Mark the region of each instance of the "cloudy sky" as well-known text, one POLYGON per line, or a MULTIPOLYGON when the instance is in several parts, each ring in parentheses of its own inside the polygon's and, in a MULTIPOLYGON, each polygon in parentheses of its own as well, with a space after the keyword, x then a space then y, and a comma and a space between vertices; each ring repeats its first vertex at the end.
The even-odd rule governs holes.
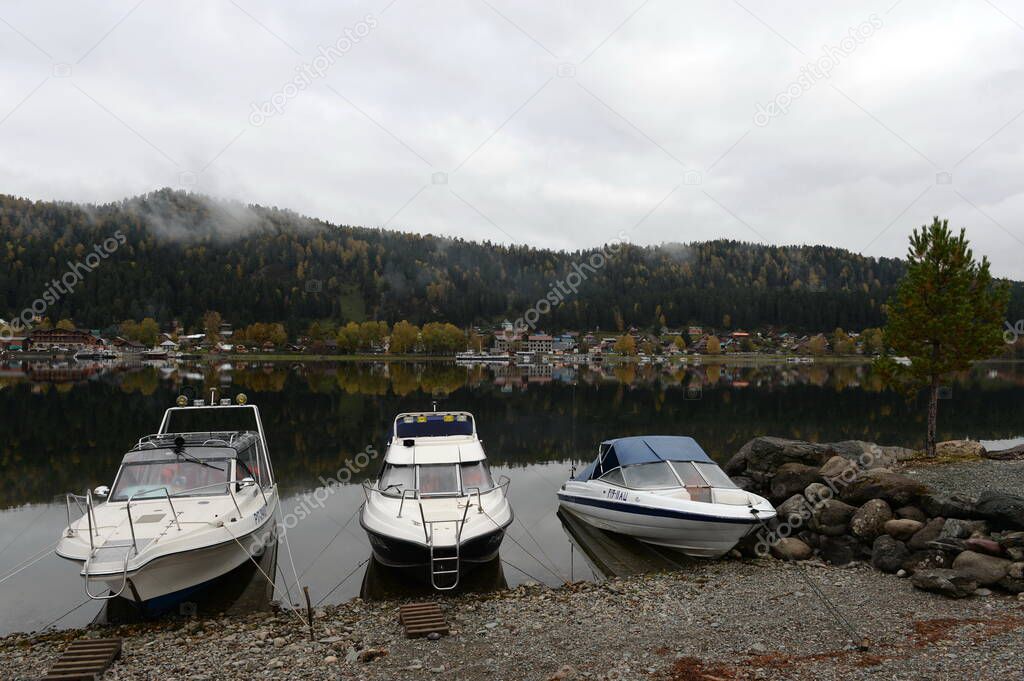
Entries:
POLYGON ((989 255, 998 274, 1024 278, 1024 163, 1024 4, 1018 0, 884 0, 877 3, 643 0, 547 2, 499 0, 324 2, 285 3, 260 0, 0 2, 0 192, 37 198, 105 202, 167 186, 295 210, 336 222, 562 248, 593 246, 621 235, 640 244, 725 238, 774 243, 826 243, 874 255, 902 255, 910 230, 938 213, 967 228, 978 252, 989 255))

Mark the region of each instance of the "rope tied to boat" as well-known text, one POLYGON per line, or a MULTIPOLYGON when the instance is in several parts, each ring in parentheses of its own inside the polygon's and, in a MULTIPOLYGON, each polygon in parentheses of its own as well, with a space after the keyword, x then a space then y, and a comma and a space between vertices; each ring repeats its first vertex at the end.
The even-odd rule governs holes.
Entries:
MULTIPOLYGON (((845 628, 851 637, 851 643, 860 651, 865 651, 869 649, 869 639, 861 635, 855 627, 831 601, 818 585, 814 582, 799 561, 794 560, 788 552, 783 552, 786 562, 794 565, 801 577, 810 589, 817 595, 833 618, 837 622, 845 628)), ((771 528, 767 525, 766 521, 759 516, 759 511, 751 506, 749 511, 766 532, 772 533, 771 528)))
MULTIPOLYGON (((276 581, 268 575, 259 564, 251 553, 231 531, 225 524, 224 528, 239 547, 248 557, 250 561, 254 564, 257 569, 267 580, 270 585, 276 589, 276 581)), ((292 612, 299 620, 302 625, 306 627, 306 620, 302 618, 289 597, 288 610, 292 612)))
MULTIPOLYGON (((554 576, 564 584, 570 584, 569 580, 567 580, 550 567, 549 567, 507 532, 504 535, 521 549, 524 553, 530 557, 542 567, 554 576)), ((484 511, 481 505, 480 509, 483 514, 494 524, 496 528, 501 529, 501 525, 497 523, 485 509, 484 511)), ((521 569, 519 570, 533 579, 536 579, 521 569)), ((528 530, 525 531, 529 534, 528 530)), ((535 580, 539 582, 541 580, 535 580)))

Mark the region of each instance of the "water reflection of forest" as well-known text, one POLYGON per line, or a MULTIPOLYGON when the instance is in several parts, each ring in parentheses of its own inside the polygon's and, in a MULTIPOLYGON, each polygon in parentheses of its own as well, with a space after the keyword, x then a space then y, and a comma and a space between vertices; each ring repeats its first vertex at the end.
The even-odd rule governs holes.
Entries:
MULTIPOLYGON (((494 464, 514 467, 542 461, 588 458, 597 442, 610 437, 648 432, 693 434, 716 459, 724 460, 754 435, 767 434, 814 440, 859 439, 912 446, 921 443, 923 402, 886 389, 868 365, 683 366, 672 368, 632 365, 597 368, 546 365, 490 368, 427 363, 389 363, 184 365, 109 370, 77 382, 32 381, 7 368, 0 376, 0 443, 0 504, 6 507, 49 501, 61 492, 109 482, 123 453, 142 435, 155 430, 164 409, 186 385, 197 392, 215 387, 227 396, 243 390, 261 407, 279 479, 290 490, 311 488, 368 445, 382 448, 390 420, 399 411, 429 409, 436 399, 439 407, 474 411, 488 452, 494 464)), ((1024 365, 984 365, 956 378, 950 399, 941 402, 940 437, 1008 438, 1022 435, 1018 408, 1024 393, 1024 365)))

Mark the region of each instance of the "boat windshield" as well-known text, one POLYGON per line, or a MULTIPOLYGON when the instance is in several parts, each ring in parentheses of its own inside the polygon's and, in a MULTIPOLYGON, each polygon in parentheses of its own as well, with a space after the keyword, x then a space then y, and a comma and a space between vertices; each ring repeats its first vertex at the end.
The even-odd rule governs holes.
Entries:
POLYGON ((164 487, 172 497, 187 497, 226 494, 230 470, 230 462, 226 459, 211 459, 199 463, 187 460, 171 460, 159 462, 129 463, 122 466, 113 490, 109 497, 108 501, 126 501, 134 495, 136 499, 150 499, 164 497, 164 487))
POLYGON ((639 490, 675 488, 679 487, 679 481, 673 473, 667 462, 662 461, 626 466, 621 468, 626 487, 639 490))
POLYGON ((386 464, 378 482, 378 490, 389 496, 400 497, 405 490, 417 490, 423 495, 447 495, 465 493, 478 489, 482 492, 492 489, 494 485, 489 469, 485 461, 451 464, 400 465, 386 464))
POLYGON ((379 489, 386 494, 396 496, 400 496, 406 489, 415 489, 415 466, 409 465, 398 465, 386 464, 379 481, 379 489))
POLYGON ((419 492, 423 495, 439 495, 458 494, 460 490, 457 464, 432 464, 418 466, 419 492))
POLYGON ((703 463, 694 463, 694 465, 700 473, 712 487, 719 488, 738 489, 737 485, 715 464, 703 463))

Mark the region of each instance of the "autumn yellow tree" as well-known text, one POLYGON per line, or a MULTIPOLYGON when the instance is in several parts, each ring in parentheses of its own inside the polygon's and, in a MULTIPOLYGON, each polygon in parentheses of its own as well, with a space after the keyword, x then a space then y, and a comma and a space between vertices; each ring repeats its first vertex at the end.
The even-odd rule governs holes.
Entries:
POLYGON ((420 331, 418 327, 405 320, 402 320, 394 325, 391 333, 389 351, 394 354, 404 354, 414 351, 419 337, 420 331))

